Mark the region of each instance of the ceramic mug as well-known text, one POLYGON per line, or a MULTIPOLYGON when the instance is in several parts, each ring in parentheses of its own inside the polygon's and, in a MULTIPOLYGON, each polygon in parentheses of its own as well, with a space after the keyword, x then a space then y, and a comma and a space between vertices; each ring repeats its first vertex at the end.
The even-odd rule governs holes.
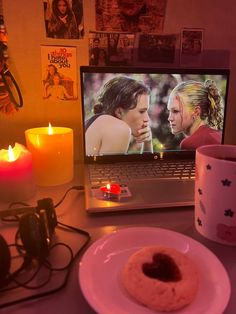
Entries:
POLYGON ((236 145, 208 145, 200 147, 196 150, 196 168, 195 191, 195 226, 198 232, 207 238, 216 242, 228 245, 236 245, 236 145))

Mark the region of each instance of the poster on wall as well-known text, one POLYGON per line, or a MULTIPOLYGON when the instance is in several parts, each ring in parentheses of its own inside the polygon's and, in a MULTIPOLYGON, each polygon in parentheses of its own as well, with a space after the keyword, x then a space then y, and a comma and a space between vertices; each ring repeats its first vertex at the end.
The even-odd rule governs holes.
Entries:
POLYGON ((140 32, 161 32, 163 31, 165 15, 167 0, 100 0, 96 0, 95 4, 96 22, 96 30, 100 31, 135 32, 133 33, 140 32))
POLYGON ((133 55, 135 35, 132 33, 119 33, 113 32, 111 33, 107 32, 89 32, 89 65, 99 66, 110 65, 110 66, 127 65, 133 65, 133 55))
POLYGON ((142 62, 167 63, 174 63, 175 59, 175 48, 176 44, 177 36, 176 34, 161 35, 157 34, 140 34, 138 40, 138 62, 142 62))
POLYGON ((76 54, 76 47, 54 46, 43 46, 42 44, 41 49, 42 78, 42 94, 44 99, 54 100, 59 101, 66 100, 77 99, 77 77, 76 54))
POLYGON ((200 66, 202 62, 203 50, 203 39, 204 31, 205 30, 201 29, 183 28, 181 32, 181 40, 180 47, 181 45, 180 56, 180 60, 182 65, 185 65, 200 66))
POLYGON ((62 39, 79 39, 84 37, 83 9, 83 0, 43 0, 43 5, 45 26, 46 36, 51 38, 62 39))

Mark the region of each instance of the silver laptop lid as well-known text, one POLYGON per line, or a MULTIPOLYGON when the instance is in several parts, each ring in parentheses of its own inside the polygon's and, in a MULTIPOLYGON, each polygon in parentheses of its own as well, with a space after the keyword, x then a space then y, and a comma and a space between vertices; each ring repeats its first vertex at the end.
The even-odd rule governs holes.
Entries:
POLYGON ((188 69, 121 67, 101 67, 81 66, 80 73, 83 121, 84 157, 85 162, 100 162, 162 159, 182 159, 194 157, 196 147, 205 144, 217 143, 216 141, 224 142, 224 137, 227 97, 229 74, 229 69, 188 69), (195 129, 201 130, 199 134, 190 137, 195 129), (142 122, 137 122, 141 116, 142 122))

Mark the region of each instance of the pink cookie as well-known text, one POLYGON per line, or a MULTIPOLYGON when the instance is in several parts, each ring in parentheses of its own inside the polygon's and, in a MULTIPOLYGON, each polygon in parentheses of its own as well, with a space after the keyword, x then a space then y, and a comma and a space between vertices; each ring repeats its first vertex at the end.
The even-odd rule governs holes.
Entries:
POLYGON ((159 311, 170 311, 177 310, 191 303, 195 297, 198 289, 198 273, 195 264, 184 254, 172 248, 160 246, 151 246, 149 247, 145 247, 130 256, 122 271, 122 282, 127 291, 135 300, 151 309, 159 311))

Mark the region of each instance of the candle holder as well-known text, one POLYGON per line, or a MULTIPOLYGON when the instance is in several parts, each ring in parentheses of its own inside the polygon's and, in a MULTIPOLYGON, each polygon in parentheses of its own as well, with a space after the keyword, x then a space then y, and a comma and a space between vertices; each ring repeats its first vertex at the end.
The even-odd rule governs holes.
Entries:
POLYGON ((33 167, 35 174, 37 184, 43 186, 53 186, 63 184, 69 182, 73 179, 74 170, 73 149, 73 129, 62 127, 47 127, 40 127, 26 130, 25 133, 27 147, 32 154, 33 163, 33 167))
POLYGON ((119 184, 115 184, 115 183, 113 184, 107 184, 106 186, 102 186, 100 189, 103 195, 103 198, 107 200, 120 200, 121 193, 121 189, 119 184))

